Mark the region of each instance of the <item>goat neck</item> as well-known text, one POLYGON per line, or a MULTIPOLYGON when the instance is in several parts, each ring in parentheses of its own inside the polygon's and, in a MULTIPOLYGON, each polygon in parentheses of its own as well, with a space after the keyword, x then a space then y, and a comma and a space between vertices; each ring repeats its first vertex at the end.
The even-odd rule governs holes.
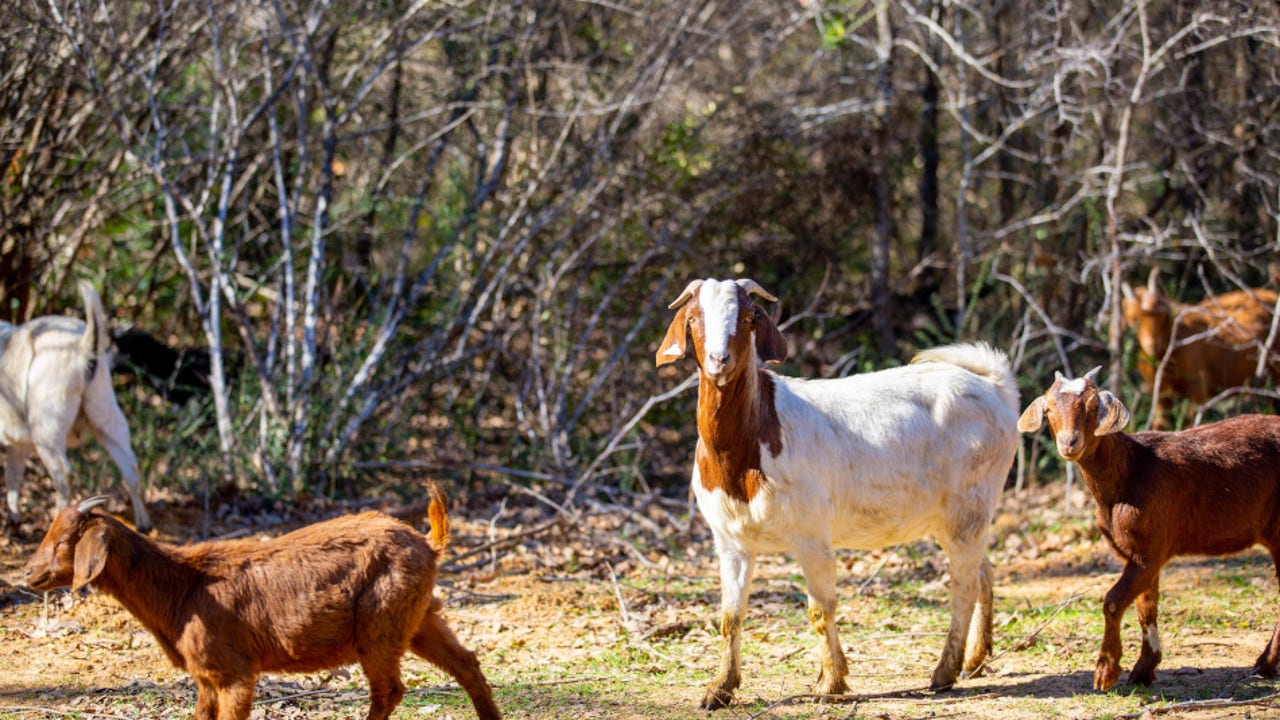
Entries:
POLYGON ((697 419, 699 435, 696 458, 702 485, 709 493, 721 488, 729 497, 742 502, 750 502, 765 484, 766 478, 761 466, 762 446, 767 446, 769 453, 776 457, 782 450, 781 429, 775 403, 775 380, 771 374, 755 367, 753 356, 748 366, 721 384, 703 372, 700 377, 697 419))
POLYGON ((1097 503, 1099 513, 1107 512, 1125 493, 1124 480, 1129 477, 1131 462, 1135 449, 1135 443, 1126 433, 1114 433, 1106 435, 1092 437, 1093 447, 1091 452, 1087 452, 1076 460, 1078 466, 1081 470, 1084 482, 1097 503))
POLYGON ((167 548, 125 527, 113 518, 98 515, 95 520, 106 525, 109 552, 105 569, 91 582, 98 590, 115 598, 154 635, 175 666, 185 670, 185 663, 175 648, 176 634, 186 623, 173 616, 175 608, 184 607, 183 596, 205 585, 197 571, 182 562, 174 549, 167 548))

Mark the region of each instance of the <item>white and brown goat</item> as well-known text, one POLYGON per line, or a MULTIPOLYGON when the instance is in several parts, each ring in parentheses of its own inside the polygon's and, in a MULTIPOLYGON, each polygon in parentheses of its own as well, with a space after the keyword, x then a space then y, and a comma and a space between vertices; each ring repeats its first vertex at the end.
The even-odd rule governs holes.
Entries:
MULTIPOLYGON (((1260 544, 1269 550, 1280 574, 1280 416, 1246 415, 1178 432, 1124 432, 1130 414, 1117 397, 1093 383, 1097 368, 1080 379, 1069 379, 1058 373, 1053 384, 1027 407, 1017 425, 1022 432, 1037 432, 1047 420, 1062 458, 1077 463, 1096 502, 1098 527, 1124 565, 1120 577, 1103 598, 1104 636, 1094 675, 1094 689, 1106 690, 1118 682, 1121 651, 1119 628, 1124 613, 1135 600, 1143 637, 1140 655, 1128 678, 1134 684, 1151 684, 1163 653, 1157 624, 1160 570, 1170 558, 1182 555, 1225 555, 1260 544)), ((1280 652, 1280 623, 1253 668, 1259 675, 1276 678, 1280 652)))
POLYGON ((780 376, 758 367, 760 361, 781 362, 787 346, 775 323, 748 295, 777 300, 752 280, 698 280, 690 283, 670 307, 679 309, 656 356, 658 366, 678 360, 691 348, 700 370, 697 416, 698 438, 692 484, 700 509, 713 531, 721 572, 721 669, 705 690, 703 708, 724 707, 740 683, 740 631, 757 554, 764 552, 793 552, 807 578, 809 622, 822 639, 818 694, 845 694, 847 668, 836 628, 836 548, 880 548, 933 535, 950 558, 952 616, 946 643, 931 682, 935 689, 950 687, 963 670, 978 670, 991 651, 992 568, 986 557, 990 521, 1017 448, 1017 388, 1005 356, 985 345, 954 345, 921 352, 909 366, 839 379, 809 380, 780 376))

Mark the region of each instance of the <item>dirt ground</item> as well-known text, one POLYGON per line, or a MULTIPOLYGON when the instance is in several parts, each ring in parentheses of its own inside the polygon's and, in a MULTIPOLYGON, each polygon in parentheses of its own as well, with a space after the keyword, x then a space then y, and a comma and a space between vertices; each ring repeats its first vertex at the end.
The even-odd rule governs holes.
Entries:
MULTIPOLYGON (((454 508, 453 546, 440 582, 450 621, 465 644, 477 651, 508 718, 813 718, 1232 717, 1280 717, 1277 682, 1247 677, 1280 609, 1270 559, 1258 551, 1227 560, 1189 559, 1169 566, 1162 579, 1161 627, 1166 651, 1154 687, 1138 689, 1123 682, 1109 693, 1094 693, 1090 683, 1101 630, 1098 602, 1118 570, 1090 525, 1091 504, 1082 498, 1064 515, 1059 488, 1005 498, 991 555, 996 565, 996 654, 984 676, 964 680, 950 693, 924 690, 948 619, 945 561, 927 542, 878 552, 841 554, 840 629, 849 660, 854 698, 822 704, 805 697, 816 674, 816 643, 803 617, 803 580, 787 558, 765 558, 755 583, 743 643, 744 681, 733 707, 712 714, 695 707, 717 663, 717 574, 704 524, 688 521, 683 500, 651 498, 620 507, 597 503, 572 517, 559 517, 538 504, 514 510, 502 505, 454 508)), ((21 586, 21 566, 38 541, 38 527, 0 540, 0 718, 189 718, 196 694, 189 677, 169 665, 150 635, 112 599, 93 592, 37 594, 21 586)), ((265 676, 253 718, 358 718, 367 710, 366 688, 357 666, 312 675, 265 676)), ((463 694, 426 663, 410 654, 404 664, 409 693, 395 718, 474 718, 463 694)), ((273 507, 241 507, 213 518, 209 534, 277 535, 305 520, 273 507)), ((160 538, 184 543, 201 522, 199 510, 176 500, 156 504, 160 538)), ((1138 632, 1132 611, 1124 624, 1126 670, 1136 657, 1138 632)), ((315 509, 321 516, 344 508, 315 509)))

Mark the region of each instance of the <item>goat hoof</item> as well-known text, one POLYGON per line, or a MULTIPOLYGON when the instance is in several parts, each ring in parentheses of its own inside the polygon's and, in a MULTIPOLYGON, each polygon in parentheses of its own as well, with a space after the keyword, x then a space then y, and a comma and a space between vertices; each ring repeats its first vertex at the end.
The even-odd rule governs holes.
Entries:
POLYGON ((1154 684, 1155 676, 1154 668, 1148 669, 1140 669, 1136 666, 1130 673, 1129 678, 1129 682, 1134 685, 1139 685, 1148 686, 1154 684))
POLYGON ((1276 665, 1267 662, 1260 658, 1255 664, 1251 672, 1255 676, 1268 679, 1276 678, 1278 674, 1276 665))
POLYGON ((1120 672, 1119 667, 1113 662, 1106 662, 1100 660, 1095 671, 1094 680, 1094 689, 1100 691, 1107 691, 1117 683, 1120 672))
POLYGON ((946 671, 939 669, 935 669, 931 679, 929 690, 936 692, 940 692, 950 690, 955 684, 959 674, 958 670, 946 671))
POLYGON ((843 678, 828 678, 825 670, 819 677, 814 690, 815 694, 820 695, 828 695, 837 696, 849 694, 849 687, 843 678))
POLYGON ((732 691, 713 686, 707 688, 700 706, 703 710, 717 710, 728 706, 732 700, 732 691))

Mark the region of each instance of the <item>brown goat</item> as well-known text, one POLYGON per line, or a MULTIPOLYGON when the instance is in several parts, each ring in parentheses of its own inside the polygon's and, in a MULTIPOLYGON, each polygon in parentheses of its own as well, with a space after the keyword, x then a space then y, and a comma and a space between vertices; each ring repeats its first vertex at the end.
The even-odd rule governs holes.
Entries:
MULTIPOLYGON (((1076 380, 1058 374, 1052 386, 1026 408, 1017 425, 1021 432, 1036 432, 1047 418, 1061 457, 1077 463, 1096 502, 1098 527, 1124 565, 1120 577, 1103 598, 1105 632, 1094 676, 1094 689, 1107 690, 1120 678, 1120 619, 1135 600, 1143 637, 1140 655, 1128 678, 1134 684, 1151 684, 1162 653, 1157 624, 1160 570, 1170 558, 1182 555, 1226 555, 1260 544, 1269 549, 1280 577, 1280 416, 1246 415, 1178 432, 1123 433, 1130 413, 1115 396, 1093 383, 1097 369, 1076 380)), ((1280 653, 1280 622, 1253 669, 1263 677, 1276 677, 1280 653)))
POLYGON ((479 717, 487 720, 501 717, 475 655, 460 644, 439 614, 441 602, 433 596, 437 555, 447 543, 448 528, 443 495, 432 485, 430 538, 377 511, 320 522, 269 541, 215 541, 180 547, 157 544, 108 515, 93 511, 104 499, 94 498, 60 511, 26 568, 27 584, 42 592, 67 585, 77 589, 88 583, 116 599, 150 631, 173 664, 193 675, 198 687, 195 720, 240 720, 249 717, 257 676, 264 671, 310 672, 359 661, 369 681, 371 700, 368 720, 386 720, 406 691, 400 677, 400 658, 408 648, 450 674, 469 694, 479 717))
MULTIPOLYGON (((1255 375, 1259 349, 1265 344, 1277 298, 1276 292, 1263 288, 1233 291, 1208 298, 1197 304, 1184 304, 1166 298, 1158 278, 1158 269, 1152 269, 1146 288, 1124 286, 1123 312, 1126 324, 1134 330, 1140 349, 1138 367, 1148 391, 1154 390, 1158 367, 1169 353, 1153 412, 1153 427, 1165 427, 1170 397, 1181 396, 1198 406, 1227 388, 1250 385, 1255 375), (1169 351, 1171 340, 1175 346, 1169 351)), ((1280 378, 1280 358, 1268 363, 1268 375, 1280 378)))

